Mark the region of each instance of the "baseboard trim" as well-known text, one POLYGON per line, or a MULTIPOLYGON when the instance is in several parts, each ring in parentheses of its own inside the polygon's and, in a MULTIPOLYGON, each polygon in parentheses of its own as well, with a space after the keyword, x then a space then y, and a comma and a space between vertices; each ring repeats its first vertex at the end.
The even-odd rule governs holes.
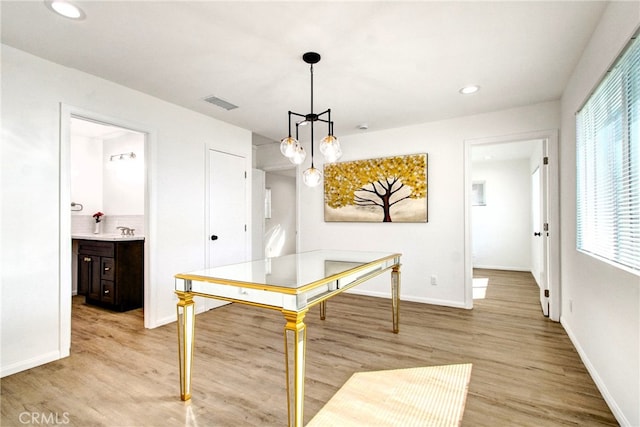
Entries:
POLYGON ((527 272, 531 272, 531 268, 529 267, 519 267, 507 266, 485 265, 473 265, 473 268, 481 269, 500 270, 510 271, 527 272))
POLYGON ((577 351, 582 361, 608 406, 611 410, 614 416, 621 426, 631 426, 631 424, 622 411, 611 394, 595 368, 590 361, 575 335, 571 329, 570 325, 566 322, 564 317, 561 315, 560 322, 577 351))
POLYGON ((62 358, 60 351, 52 351, 36 357, 25 360, 20 361, 5 367, 3 366, 0 372, 0 377, 4 377, 10 375, 52 362, 58 360, 62 358))
MULTIPOLYGON (((458 308, 468 309, 468 307, 462 302, 447 300, 443 300, 420 297, 406 296, 402 295, 400 298, 401 301, 406 301, 415 302, 434 305, 445 306, 449 307, 458 308)), ((347 292, 353 294, 383 298, 390 299, 391 297, 390 293, 372 291, 357 289, 351 289, 347 292)))

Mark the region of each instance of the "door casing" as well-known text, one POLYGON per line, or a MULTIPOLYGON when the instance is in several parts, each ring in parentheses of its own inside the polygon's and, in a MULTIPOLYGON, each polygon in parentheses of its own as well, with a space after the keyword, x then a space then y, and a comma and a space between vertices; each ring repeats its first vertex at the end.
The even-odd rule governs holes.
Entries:
MULTIPOLYGON (((71 145, 71 131, 70 127, 71 117, 75 117, 87 120, 116 126, 145 134, 144 148, 145 152, 145 159, 151 159, 156 139, 156 131, 143 125, 120 118, 106 115, 67 104, 60 103, 59 125, 60 133, 60 173, 59 190, 60 194, 59 253, 59 280, 60 286, 59 311, 60 315, 59 336, 61 358, 69 355, 71 336, 71 319, 72 269, 71 231, 71 217, 69 209, 71 201, 71 163, 70 159, 71 145)), ((145 271, 144 296, 144 328, 153 328, 160 325, 154 317, 156 301, 151 297, 154 291, 153 285, 156 281, 151 265, 152 259, 155 252, 150 203, 150 187, 149 178, 152 172, 152 162, 148 160, 145 163, 145 200, 144 204, 145 216, 145 254, 144 267, 145 271)))
POLYGON ((559 162, 558 153, 558 129, 549 129, 540 131, 493 137, 464 140, 464 159, 465 187, 464 191, 465 203, 464 225, 465 251, 464 273, 465 279, 465 308, 473 309, 473 270, 471 236, 471 201, 472 169, 471 152, 474 145, 494 144, 539 139, 545 140, 549 161, 547 165, 547 182, 544 189, 546 201, 546 221, 549 225, 549 230, 546 242, 547 248, 546 263, 547 261, 546 275, 549 294, 549 319, 560 322, 560 288, 560 246, 559 189, 558 166, 559 162))

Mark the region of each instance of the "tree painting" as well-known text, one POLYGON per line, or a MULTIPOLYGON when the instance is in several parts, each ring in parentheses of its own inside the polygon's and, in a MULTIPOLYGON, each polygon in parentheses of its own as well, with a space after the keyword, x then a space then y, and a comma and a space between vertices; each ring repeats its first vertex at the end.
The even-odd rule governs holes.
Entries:
POLYGON ((325 190, 325 221, 391 222, 427 222, 427 154, 417 154, 416 155, 398 156, 366 160, 326 164, 324 168, 325 190))

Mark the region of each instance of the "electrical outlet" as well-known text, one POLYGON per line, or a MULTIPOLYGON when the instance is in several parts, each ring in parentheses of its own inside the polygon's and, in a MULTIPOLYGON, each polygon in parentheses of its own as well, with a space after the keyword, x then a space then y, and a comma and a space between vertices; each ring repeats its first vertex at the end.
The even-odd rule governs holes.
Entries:
POLYGON ((435 275, 431 275, 430 281, 431 285, 436 286, 437 284, 437 276, 435 275))

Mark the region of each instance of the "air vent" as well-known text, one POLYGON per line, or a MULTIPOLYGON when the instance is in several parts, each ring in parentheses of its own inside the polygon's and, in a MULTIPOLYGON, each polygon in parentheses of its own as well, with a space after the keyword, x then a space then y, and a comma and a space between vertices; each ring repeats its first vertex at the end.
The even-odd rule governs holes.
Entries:
POLYGON ((211 96, 204 99, 207 102, 222 108, 226 110, 232 110, 237 108, 239 107, 233 104, 215 96, 211 96))

